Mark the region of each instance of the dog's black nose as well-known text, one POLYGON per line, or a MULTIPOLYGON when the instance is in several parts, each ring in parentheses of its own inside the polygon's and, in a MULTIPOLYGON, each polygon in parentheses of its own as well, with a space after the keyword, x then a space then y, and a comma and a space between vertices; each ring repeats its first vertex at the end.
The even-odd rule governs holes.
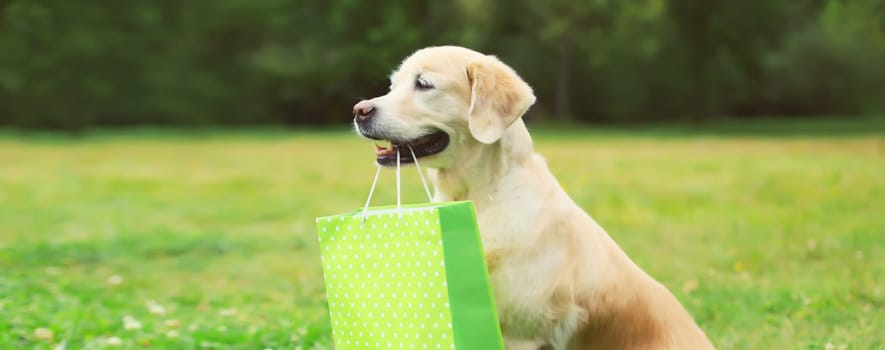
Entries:
POLYGON ((356 104, 353 108, 353 113, 357 122, 365 122, 369 120, 375 115, 376 109, 373 103, 369 101, 365 100, 356 104))

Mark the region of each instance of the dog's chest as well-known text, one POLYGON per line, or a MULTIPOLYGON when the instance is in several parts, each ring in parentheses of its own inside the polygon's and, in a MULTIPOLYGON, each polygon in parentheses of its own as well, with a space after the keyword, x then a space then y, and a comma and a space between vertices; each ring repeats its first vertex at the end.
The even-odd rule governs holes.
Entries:
POLYGON ((542 310, 547 310, 551 299, 551 286, 555 284, 556 273, 563 257, 551 247, 539 241, 539 226, 531 207, 518 209, 499 206, 479 206, 477 212, 478 220, 496 303, 504 332, 510 334, 518 334, 526 336, 534 336, 545 333, 545 321, 548 315, 544 315, 542 310))
POLYGON ((503 255, 497 263, 496 269, 489 271, 497 309, 504 334, 517 335, 533 338, 547 333, 547 321, 551 316, 543 313, 548 309, 551 301, 550 287, 553 283, 552 278, 552 273, 538 267, 544 262, 522 261, 503 255))
POLYGON ((512 252, 531 248, 532 242, 536 240, 539 234, 539 222, 540 204, 529 201, 511 199, 504 196, 489 195, 481 200, 474 199, 478 224, 484 248, 487 253, 498 251, 503 252, 512 252))

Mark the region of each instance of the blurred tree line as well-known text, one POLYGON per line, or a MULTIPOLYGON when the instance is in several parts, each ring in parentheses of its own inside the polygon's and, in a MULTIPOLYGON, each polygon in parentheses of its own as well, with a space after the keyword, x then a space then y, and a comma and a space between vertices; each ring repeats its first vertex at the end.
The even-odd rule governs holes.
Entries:
POLYGON ((420 47, 454 43, 497 55, 515 68, 535 89, 540 101, 532 111, 540 118, 597 122, 690 119, 703 122, 710 115, 752 116, 761 115, 859 115, 885 112, 885 0, 511 0, 402 1, 312 0, 200 0, 106 1, 84 0, 0 0, 0 125, 43 128, 78 129, 94 125, 291 123, 338 123, 350 120, 350 106, 359 98, 382 94, 388 85, 387 76, 404 57, 420 47))

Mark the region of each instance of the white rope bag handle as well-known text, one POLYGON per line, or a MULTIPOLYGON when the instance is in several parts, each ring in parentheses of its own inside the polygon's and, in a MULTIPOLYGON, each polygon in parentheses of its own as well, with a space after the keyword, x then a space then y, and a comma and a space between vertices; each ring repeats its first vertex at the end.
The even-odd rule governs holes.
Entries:
MULTIPOLYGON (((397 205, 396 210, 399 214, 401 207, 401 169, 399 148, 397 148, 396 159, 396 175, 397 205)), ((367 211, 374 193, 382 169, 382 165, 378 165, 376 172, 369 194, 362 211, 362 222, 364 223, 367 217, 367 211)), ((429 200, 432 201, 432 196, 414 151, 410 145, 407 145, 410 151, 414 163, 418 172, 426 194, 429 200)))

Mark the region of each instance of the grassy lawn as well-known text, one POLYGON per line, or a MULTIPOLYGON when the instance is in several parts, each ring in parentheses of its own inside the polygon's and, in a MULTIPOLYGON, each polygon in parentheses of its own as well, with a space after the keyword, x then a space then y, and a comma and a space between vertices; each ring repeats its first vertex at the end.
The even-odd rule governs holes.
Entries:
MULTIPOLYGON (((145 133, 133 131, 75 139, 41 136, 0 135, 0 349, 101 348, 248 349, 331 349, 313 217, 352 210, 362 204, 373 176, 370 144, 344 132, 297 132, 145 133)), ((885 340, 885 132, 875 132, 777 136, 763 133, 731 133, 570 131, 565 138, 550 130, 539 132, 535 143, 571 195, 602 224, 639 265, 672 289, 720 349, 884 349, 885 340)), ((405 172, 406 199, 421 201, 423 194, 414 172, 405 172)), ((375 199, 377 204, 394 201, 393 178, 389 176, 375 199)))

